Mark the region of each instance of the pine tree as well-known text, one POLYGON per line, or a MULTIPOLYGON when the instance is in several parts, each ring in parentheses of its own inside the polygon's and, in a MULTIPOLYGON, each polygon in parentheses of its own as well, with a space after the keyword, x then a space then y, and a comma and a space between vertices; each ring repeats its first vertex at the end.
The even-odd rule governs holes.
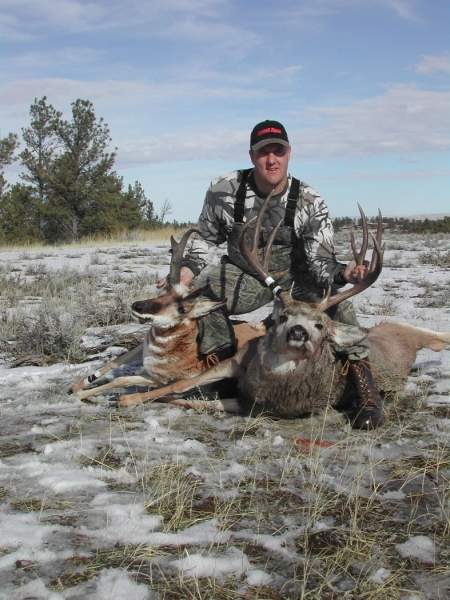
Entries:
POLYGON ((30 126, 21 130, 25 144, 24 150, 19 154, 25 170, 21 175, 22 180, 29 184, 35 192, 41 203, 46 201, 49 187, 51 183, 53 165, 58 149, 58 139, 56 135, 56 129, 62 114, 55 110, 53 106, 47 103, 47 97, 43 96, 40 100, 36 98, 30 108, 30 126))
POLYGON ((18 143, 17 134, 9 133, 6 137, 0 140, 0 196, 3 194, 6 188, 6 181, 4 177, 4 168, 9 165, 14 161, 14 153, 17 149, 18 143))

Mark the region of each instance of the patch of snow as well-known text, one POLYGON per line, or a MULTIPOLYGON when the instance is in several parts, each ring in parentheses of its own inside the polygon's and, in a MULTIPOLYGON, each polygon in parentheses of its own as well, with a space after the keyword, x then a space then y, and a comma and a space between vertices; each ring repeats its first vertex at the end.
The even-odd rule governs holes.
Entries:
POLYGON ((391 571, 382 567, 376 570, 372 575, 370 575, 368 579, 374 583, 378 585, 380 585, 391 575, 391 571))
POLYGON ((228 542, 231 536, 229 532, 220 529, 217 519, 211 519, 211 520, 199 523, 185 529, 185 530, 175 533, 155 532, 148 535, 146 539, 146 545, 154 546, 169 545, 167 546, 196 545, 200 545, 207 544, 211 546, 218 544, 224 544, 228 542))
POLYGON ((247 582, 249 586, 264 586, 269 584, 273 579, 271 575, 264 571, 259 569, 252 569, 247 572, 247 582))
POLYGON ((10 586, 7 586, 0 591, 0 600, 64 600, 65 596, 59 593, 47 589, 43 581, 38 578, 36 578, 18 588, 10 586))
MULTIPOLYGON (((106 493, 104 497, 107 503, 102 506, 100 504, 100 498, 98 495, 94 500, 92 515, 97 526, 95 533, 96 537, 104 542, 131 544, 140 544, 147 543, 150 533, 161 526, 163 520, 161 516, 147 514, 143 505, 139 504, 112 504, 108 502, 108 496, 106 493)), ((82 532, 93 534, 91 529, 81 528, 82 532)))
POLYGON ((71 469, 67 468, 51 469, 51 473, 39 480, 41 486, 52 491, 57 494, 85 489, 86 488, 102 488, 106 487, 106 483, 98 479, 89 469, 71 469))
POLYGON ((137 583, 133 581, 125 570, 117 568, 105 569, 100 573, 97 582, 97 586, 95 596, 96 600, 110 600, 114 599, 141 600, 147 600, 151 597, 156 598, 154 594, 150 595, 150 590, 146 585, 137 583))
POLYGON ((251 474, 248 468, 241 464, 234 461, 228 468, 219 472, 219 476, 221 484, 224 484, 230 481, 242 480, 246 477, 251 475, 251 474))
POLYGON ((250 564, 245 554, 236 548, 230 548, 227 552, 220 556, 216 556, 197 554, 188 555, 184 558, 173 561, 171 564, 183 577, 193 578, 204 577, 219 577, 225 575, 231 575, 240 576, 250 569, 250 564))
POLYGON ((436 557, 436 549, 433 540, 426 536, 421 535, 417 536, 413 536, 403 543, 394 545, 396 549, 403 558, 412 558, 426 564, 434 564, 436 557))
MULTIPOLYGON (((0 557, 0 569, 13 565, 17 560, 47 562, 56 559, 55 553, 45 549, 45 541, 52 533, 61 529, 59 526, 51 525, 46 525, 39 523, 39 515, 34 513, 14 514, 0 513, 0 527, 1 535, 0 542, 2 546, 12 550, 0 557)), ((64 555, 71 556, 69 551, 64 555)))
POLYGON ((405 498, 405 494, 403 491, 399 490, 389 490, 379 495, 379 498, 383 500, 401 500, 405 498))

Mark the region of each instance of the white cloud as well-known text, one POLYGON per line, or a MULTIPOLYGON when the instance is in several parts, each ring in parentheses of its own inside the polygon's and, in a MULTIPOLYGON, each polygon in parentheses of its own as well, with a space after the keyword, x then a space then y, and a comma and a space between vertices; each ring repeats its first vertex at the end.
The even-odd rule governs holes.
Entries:
POLYGON ((128 0, 125 6, 122 0, 93 0, 89 1, 77 0, 42 0, 38 3, 34 0, 0 0, 0 24, 5 20, 8 26, 4 31, 11 37, 26 32, 44 37, 49 30, 73 32, 96 31, 132 28, 133 33, 153 25, 152 32, 158 32, 166 19, 185 15, 190 17, 210 20, 212 26, 226 11, 229 0, 152 0, 152 2, 143 2, 139 0, 128 0))
POLYGON ((0 120, 7 129, 17 131, 27 123, 29 107, 34 98, 46 95, 56 108, 67 112, 71 101, 79 97, 93 100, 98 115, 105 117, 113 132, 114 142, 119 148, 119 160, 126 165, 204 158, 232 158, 238 153, 246 153, 249 133, 238 126, 248 118, 248 108, 253 103, 253 115, 260 115, 264 106, 275 107, 274 99, 284 98, 285 114, 291 115, 287 122, 294 149, 294 156, 303 159, 319 159, 332 156, 347 157, 388 154, 407 155, 429 151, 446 151, 450 149, 450 90, 440 91, 424 90, 412 85, 393 86, 380 95, 332 106, 311 105, 300 113, 290 92, 301 68, 298 64, 286 66, 284 70, 260 69, 248 75, 240 73, 226 73, 200 67, 191 70, 182 77, 179 72, 149 81, 104 80, 96 81, 51 78, 43 79, 25 79, 0 84, 0 120), (204 130, 200 133, 186 121, 182 131, 174 130, 173 120, 179 124, 178 114, 181 97, 185 106, 196 107, 197 113, 205 107, 204 130), (242 101, 247 102, 247 110, 236 118, 236 124, 231 134, 227 125, 217 119, 223 105, 230 97, 242 107, 242 101), (157 130, 146 130, 150 115, 157 115, 157 130))
POLYGON ((439 72, 450 74, 450 54, 446 54, 442 55, 424 55, 416 66, 416 71, 421 74, 426 75, 430 75, 434 73, 439 72))
MULTIPOLYGON (((118 110, 133 106, 146 105, 149 110, 152 106, 174 102, 179 103, 181 98, 185 99, 232 98, 236 101, 248 98, 267 98, 286 94, 301 70, 301 65, 287 65, 281 68, 257 68, 247 73, 218 70, 201 61, 197 61, 172 70, 167 69, 163 72, 155 71, 144 79, 128 80, 124 79, 84 80, 69 78, 46 77, 38 78, 25 78, 0 82, 0 115, 16 114, 26 112, 34 98, 46 95, 51 103, 62 109, 77 97, 88 98, 94 102, 101 101, 105 104, 117 106, 118 110)), ((71 50, 67 47, 57 60, 70 61, 71 50)), ((33 57, 28 54, 21 58, 25 63, 32 65, 33 57)), ((48 53, 39 54, 35 57, 37 62, 44 60, 48 53)), ((89 56, 90 50, 86 48, 85 56, 89 56)))
POLYGON ((347 156, 449 150, 450 146, 450 91, 435 91, 421 90, 411 85, 398 85, 389 89, 382 95, 341 106, 329 107, 309 107, 307 114, 314 125, 294 133, 295 142, 302 157, 347 156))
POLYGON ((366 8, 372 9, 377 8, 387 10, 403 20, 410 21, 420 21, 421 19, 417 6, 417 0, 303 0, 300 4, 297 0, 293 0, 285 5, 282 11, 278 11, 273 15, 276 20, 287 24, 291 24, 296 27, 307 26, 320 23, 322 21, 335 15, 366 8))
MULTIPOLYGON (((336 107, 309 107, 307 114, 314 126, 297 129, 289 128, 295 156, 301 159, 321 159, 329 157, 350 157, 390 154, 404 154, 450 150, 450 91, 442 92, 420 90, 413 86, 396 86, 379 96, 336 107)), ((220 127, 208 126, 207 133, 184 131, 182 135, 168 133, 162 136, 155 136, 119 142, 119 160, 125 165, 188 159, 229 158, 245 153, 248 143, 248 131, 229 132, 220 127)))

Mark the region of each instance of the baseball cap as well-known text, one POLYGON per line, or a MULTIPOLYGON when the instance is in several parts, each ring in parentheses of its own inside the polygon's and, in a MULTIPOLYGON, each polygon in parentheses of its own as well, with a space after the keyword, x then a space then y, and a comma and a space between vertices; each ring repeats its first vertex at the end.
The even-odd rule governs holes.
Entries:
POLYGON ((271 143, 276 143, 288 147, 289 143, 287 133, 284 127, 280 122, 272 120, 266 120, 257 124, 252 130, 250 138, 250 146, 251 150, 255 151, 271 143))

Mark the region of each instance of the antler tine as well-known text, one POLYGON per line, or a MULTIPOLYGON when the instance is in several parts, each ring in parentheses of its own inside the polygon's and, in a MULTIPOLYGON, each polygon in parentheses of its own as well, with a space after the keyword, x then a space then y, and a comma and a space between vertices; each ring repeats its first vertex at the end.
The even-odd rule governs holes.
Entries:
POLYGON ((280 219, 279 223, 274 227, 268 239, 264 255, 263 270, 268 271, 272 253, 273 242, 278 231, 284 219, 280 219))
POLYGON ((376 235, 371 234, 372 239, 375 247, 379 248, 378 249, 378 253, 372 253, 372 257, 371 261, 370 270, 375 269, 375 262, 379 258, 382 264, 384 253, 384 246, 385 245, 381 246, 382 242, 382 217, 380 209, 378 210, 377 227, 376 235))
MULTIPOLYGON (((251 249, 249 249, 245 242, 245 234, 251 223, 255 222, 255 217, 248 221, 243 225, 239 241, 239 247, 244 257, 248 263, 260 276, 264 282, 270 275, 266 272, 268 260, 265 260, 263 265, 261 265, 258 255, 258 242, 260 237, 261 225, 263 216, 274 193, 273 189, 265 200, 256 219, 256 225, 251 249)), ((266 257, 268 253, 270 260, 271 249, 278 225, 271 233, 266 249, 266 257)))
POLYGON ((379 245, 380 246, 381 246, 382 240, 382 234, 383 228, 382 219, 382 215, 380 209, 378 209, 377 229, 376 234, 376 238, 379 245))
POLYGON ((375 236, 371 235, 375 250, 372 254, 369 272, 374 272, 379 269, 379 272, 381 272, 383 262, 384 252, 384 244, 381 248, 378 240, 375 236))
POLYGON ((361 249, 358 254, 356 247, 355 238, 352 230, 351 237, 351 245, 353 253, 354 259, 357 265, 361 265, 363 263, 368 246, 368 228, 367 219, 365 214, 362 208, 358 202, 358 208, 360 212, 362 225, 363 238, 362 242, 361 249))
MULTIPOLYGON (((274 194, 274 188, 265 199, 259 213, 257 218, 253 241, 252 248, 252 252, 256 253, 258 248, 259 241, 262 221, 263 216, 266 211, 269 204, 274 194)), ((244 224, 244 230, 246 227, 244 224)))
POLYGON ((324 312, 328 307, 328 303, 331 296, 331 287, 328 287, 321 301, 317 304, 317 308, 320 312, 324 312))
POLYGON ((200 233, 198 229, 194 228, 189 228, 183 235, 179 243, 175 239, 172 235, 170 239, 172 253, 168 278, 169 287, 180 283, 180 279, 181 263, 183 256, 189 237, 194 233, 200 233))

